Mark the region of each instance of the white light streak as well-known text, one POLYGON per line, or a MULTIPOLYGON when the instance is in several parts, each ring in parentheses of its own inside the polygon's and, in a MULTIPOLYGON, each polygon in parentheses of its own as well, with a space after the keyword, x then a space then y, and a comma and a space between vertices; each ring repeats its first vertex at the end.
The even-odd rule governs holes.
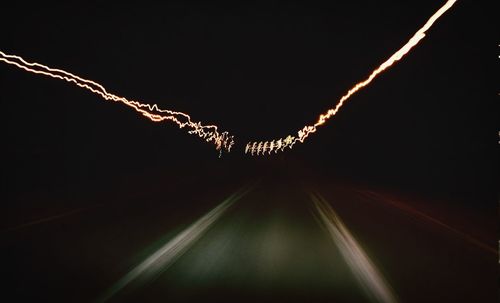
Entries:
POLYGON ((185 253, 200 237, 206 233, 209 229, 228 209, 235 202, 242 198, 251 189, 247 189, 239 191, 233 194, 216 207, 181 232, 134 268, 119 280, 100 297, 96 302, 105 302, 128 285, 134 282, 138 285, 141 285, 156 278, 185 253))

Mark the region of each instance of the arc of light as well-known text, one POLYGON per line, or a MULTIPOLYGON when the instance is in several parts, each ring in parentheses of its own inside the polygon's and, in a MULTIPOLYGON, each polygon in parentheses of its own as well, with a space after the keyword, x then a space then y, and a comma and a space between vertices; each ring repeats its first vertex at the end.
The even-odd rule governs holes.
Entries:
MULTIPOLYGON (((286 145, 280 149, 274 148, 275 153, 279 150, 283 151, 284 147, 292 148, 294 144, 298 141, 302 143, 309 137, 309 135, 316 132, 318 127, 323 125, 331 118, 336 115, 340 109, 351 96, 363 88, 369 85, 378 75, 403 58, 415 46, 426 36, 426 33, 441 16, 455 4, 456 0, 448 0, 441 8, 437 10, 419 30, 415 33, 411 39, 377 68, 364 80, 356 84, 344 95, 340 99, 335 107, 330 109, 325 113, 321 114, 316 122, 312 125, 308 125, 299 130, 296 137, 290 135, 287 137, 292 137, 293 143, 286 145)), ((252 146, 254 142, 249 142, 247 146, 252 146)), ((263 144, 271 141, 261 141, 263 144)), ((269 149, 269 153, 274 150, 269 149)), ((282 138, 278 140, 284 140, 282 138)))

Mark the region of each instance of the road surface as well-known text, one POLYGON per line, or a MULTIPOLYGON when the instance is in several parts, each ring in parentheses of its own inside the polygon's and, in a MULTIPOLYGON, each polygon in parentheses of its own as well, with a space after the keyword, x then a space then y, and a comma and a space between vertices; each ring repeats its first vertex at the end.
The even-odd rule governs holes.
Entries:
POLYGON ((316 181, 308 177, 281 171, 254 174, 250 177, 215 177, 213 172, 166 181, 159 178, 155 184, 125 183, 93 196, 94 201, 84 201, 72 209, 62 209, 38 218, 26 211, 14 211, 0 233, 4 277, 2 296, 11 299, 3 302, 29 301, 44 302, 376 302, 496 302, 498 259, 491 227, 495 225, 496 215, 464 210, 445 203, 439 209, 427 203, 377 190, 343 184, 330 180, 316 181))

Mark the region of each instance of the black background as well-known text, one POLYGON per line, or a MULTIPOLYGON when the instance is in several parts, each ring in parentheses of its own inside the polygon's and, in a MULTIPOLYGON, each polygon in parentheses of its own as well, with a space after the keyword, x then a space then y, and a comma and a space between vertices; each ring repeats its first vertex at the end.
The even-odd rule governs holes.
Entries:
MULTIPOLYGON (((126 173, 166 170, 195 163, 234 161, 238 163, 256 160, 241 154, 247 141, 284 137, 315 121, 319 114, 332 107, 353 84, 361 80, 409 39, 440 4, 433 1, 406 4, 386 2, 367 4, 331 3, 325 6, 298 4, 225 5, 187 4, 101 6, 97 5, 73 6, 50 5, 31 8, 20 7, 2 11, 2 50, 54 67, 59 67, 101 83, 110 91, 134 99, 189 113, 196 120, 216 124, 237 137, 234 152, 219 159, 212 147, 172 125, 152 123, 121 105, 102 101, 98 97, 62 82, 32 75, 8 66, 2 66, 2 139, 6 155, 3 170, 7 191, 12 194, 34 190, 109 181, 126 173)), ((485 43, 488 20, 481 10, 468 3, 459 2, 429 32, 427 37, 403 60, 377 78, 371 85, 354 96, 341 112, 307 142, 284 155, 268 157, 265 161, 289 157, 326 175, 405 187, 410 190, 487 196, 493 193, 496 166, 495 88, 491 75, 496 62, 496 45, 485 43)))
POLYGON ((84 203, 87 198, 100 196, 105 189, 134 183, 149 184, 160 178, 187 178, 203 167, 212 174, 255 175, 267 170, 295 167, 320 179, 384 187, 430 197, 441 197, 489 212, 496 212, 497 186, 497 102, 498 84, 494 82, 493 70, 498 64, 499 51, 492 21, 478 3, 460 1, 429 30, 426 37, 409 54, 349 100, 339 113, 307 141, 284 153, 256 158, 243 154, 247 140, 269 140, 293 134, 335 104, 342 95, 403 45, 443 3, 439 1, 394 2, 386 1, 355 2, 345 1, 319 5, 299 3, 224 4, 181 3, 103 6, 99 4, 17 6, 0 10, 0 50, 51 66, 61 68, 104 85, 109 91, 125 97, 188 113, 195 120, 215 124, 235 135, 236 144, 232 152, 219 158, 214 147, 168 123, 153 123, 123 105, 110 102, 68 83, 27 73, 8 65, 0 64, 1 133, 4 155, 2 163, 2 206, 6 223, 21 212, 58 203, 84 203))

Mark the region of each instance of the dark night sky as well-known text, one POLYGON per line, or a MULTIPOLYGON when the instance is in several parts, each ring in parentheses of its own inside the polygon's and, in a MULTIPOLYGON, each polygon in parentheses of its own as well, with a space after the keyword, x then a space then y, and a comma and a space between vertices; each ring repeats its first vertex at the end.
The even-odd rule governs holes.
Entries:
POLYGON ((98 5, 72 6, 55 5, 32 8, 20 7, 1 10, 0 15, 0 49, 7 53, 20 55, 27 59, 63 69, 100 82, 112 93, 186 112, 196 119, 217 125, 237 136, 234 152, 219 159, 213 147, 167 123, 153 124, 122 105, 110 103, 67 83, 29 74, 4 64, 0 65, 3 149, 7 153, 3 166, 3 183, 10 202, 29 192, 67 190, 74 187, 95 188, 126 176, 145 176, 149 178, 174 171, 194 175, 199 165, 211 165, 215 173, 228 167, 245 175, 251 166, 266 167, 278 160, 309 169, 316 175, 437 195, 449 195, 481 198, 466 200, 474 205, 493 203, 496 197, 497 133, 496 88, 491 76, 498 54, 497 43, 487 31, 492 29, 492 22, 471 2, 460 1, 434 25, 424 40, 402 61, 379 77, 367 88, 354 96, 334 119, 303 145, 269 159, 255 159, 242 155, 246 140, 275 138, 292 134, 336 103, 339 97, 402 46, 440 5, 442 1, 417 1, 412 3, 373 1, 368 5, 346 1, 322 6, 297 3, 242 6, 233 5, 177 4, 102 7, 98 5))

